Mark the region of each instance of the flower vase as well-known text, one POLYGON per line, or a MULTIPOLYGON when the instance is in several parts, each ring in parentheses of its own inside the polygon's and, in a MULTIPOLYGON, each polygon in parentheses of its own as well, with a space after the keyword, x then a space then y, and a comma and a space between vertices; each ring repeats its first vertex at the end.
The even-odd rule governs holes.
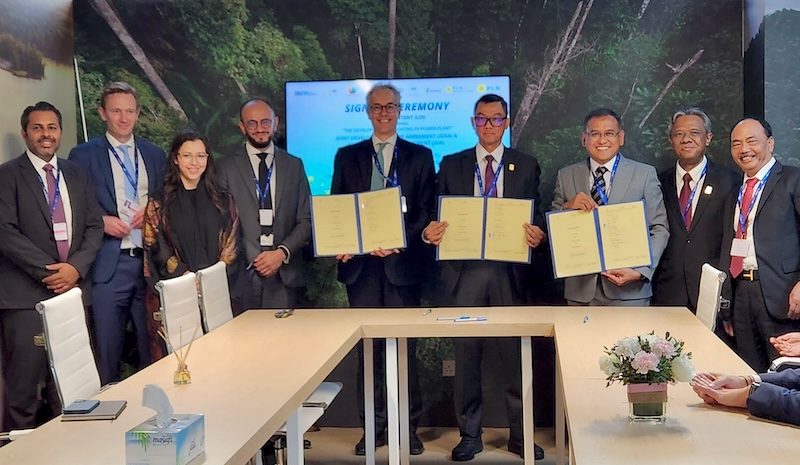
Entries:
POLYGON ((666 421, 667 389, 667 383, 649 384, 645 383, 627 384, 627 390, 629 405, 629 418, 630 422, 662 423, 666 421))

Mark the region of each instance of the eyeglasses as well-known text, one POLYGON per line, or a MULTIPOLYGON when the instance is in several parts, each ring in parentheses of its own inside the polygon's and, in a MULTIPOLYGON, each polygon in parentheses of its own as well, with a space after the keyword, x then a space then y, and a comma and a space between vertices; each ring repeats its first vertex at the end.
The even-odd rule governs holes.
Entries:
POLYGON ((203 152, 199 153, 178 153, 178 157, 182 160, 187 161, 191 160, 196 161, 206 161, 210 154, 203 152))
POLYGON ((617 137, 621 131, 621 130, 614 131, 610 130, 604 132, 594 131, 587 133, 588 137, 593 140, 597 140, 601 138, 608 139, 613 139, 617 137))
POLYGON ((384 111, 389 114, 395 113, 398 110, 399 106, 393 103, 390 103, 385 105, 377 104, 373 104, 369 106, 370 112, 374 114, 379 114, 384 111))
POLYGON ((492 117, 478 116, 474 116, 473 120, 476 126, 483 127, 489 122, 493 127, 501 127, 503 124, 506 118, 505 116, 492 117))
POLYGON ((693 130, 689 132, 677 131, 670 134, 671 138, 675 139, 680 140, 684 139, 687 135, 692 139, 697 139, 702 138, 703 132, 697 130, 693 130))
POLYGON ((259 126, 266 128, 271 128, 273 121, 265 118, 260 121, 252 120, 245 121, 245 125, 248 129, 253 130, 257 129, 259 126))

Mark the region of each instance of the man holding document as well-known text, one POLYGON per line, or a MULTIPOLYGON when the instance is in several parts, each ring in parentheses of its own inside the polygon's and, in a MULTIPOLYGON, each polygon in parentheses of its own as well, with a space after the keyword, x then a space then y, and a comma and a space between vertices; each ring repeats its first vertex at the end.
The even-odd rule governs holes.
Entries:
MULTIPOLYGON (((431 150, 397 137, 397 123, 401 109, 399 92, 393 85, 377 84, 367 94, 367 113, 373 127, 372 138, 339 149, 335 158, 331 195, 376 191, 399 187, 401 208, 407 241, 407 248, 390 249, 378 248, 360 256, 339 254, 338 280, 346 285, 350 307, 374 308, 387 307, 415 307, 420 305, 420 285, 423 280, 429 256, 424 249, 421 236, 422 230, 433 216, 435 209, 435 175, 431 150)), ((374 340, 376 446, 386 445, 387 421, 385 379, 385 349, 383 340, 374 340)), ((415 432, 422 407, 416 368, 415 340, 408 340, 409 357, 410 453, 414 455, 422 454, 424 447, 415 432)), ((365 437, 354 447, 357 455, 365 455, 365 437)), ((359 344, 359 378, 363 379, 363 358, 359 344)), ((358 382, 359 396, 363 400, 363 382, 358 382)), ((359 403, 360 418, 364 419, 363 403, 359 403)))
MULTIPOLYGON (((648 306, 652 294, 650 280, 668 241, 669 233, 662 193, 655 168, 623 157, 619 151, 624 143, 624 133, 620 117, 611 109, 599 108, 588 113, 584 120, 584 132, 580 138, 590 157, 586 160, 563 168, 558 172, 552 206, 553 210, 579 210, 590 212, 599 206, 644 201, 644 223, 649 235, 649 266, 610 268, 605 271, 570 276, 565 279, 565 297, 570 305, 625 306, 648 306)), ((628 248, 643 245, 647 254, 647 244, 642 240, 634 244, 638 231, 618 230, 616 236, 603 242, 606 264, 611 256, 624 256, 628 248)), ((625 222, 610 222, 612 228, 635 223, 634 219, 624 218, 625 222)), ((559 250, 554 247, 555 262, 559 262, 559 250)))
MULTIPOLYGON (((537 247, 545 240, 543 216, 538 212, 540 167, 536 158, 503 146, 502 137, 510 123, 507 102, 496 94, 485 94, 476 102, 472 123, 480 141, 475 147, 443 158, 438 178, 438 191, 442 198, 440 221, 432 221, 423 232, 423 240, 439 247, 438 251, 445 304, 457 306, 499 306, 522 305, 529 268, 530 249, 537 247), (502 204, 490 201, 497 199, 522 199, 502 204)), ((456 379, 455 392, 461 440, 451 453, 453 461, 467 461, 483 450, 481 435, 481 362, 484 350, 495 344, 502 365, 517 368, 508 371, 505 394, 510 430, 508 450, 523 456, 520 343, 518 338, 455 338, 456 379)), ((536 445, 535 455, 537 459, 544 457, 542 449, 536 445)))

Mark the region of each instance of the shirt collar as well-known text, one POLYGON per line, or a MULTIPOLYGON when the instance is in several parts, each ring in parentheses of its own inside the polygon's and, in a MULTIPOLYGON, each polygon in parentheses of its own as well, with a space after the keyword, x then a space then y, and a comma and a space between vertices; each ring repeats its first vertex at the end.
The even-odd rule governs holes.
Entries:
POLYGON ((398 136, 396 132, 391 136, 389 137, 385 140, 380 140, 374 133, 371 138, 371 139, 373 147, 377 147, 377 144, 380 143, 384 142, 389 144, 389 146, 393 148, 396 145, 398 136))
MULTIPOLYGON (((699 164, 688 171, 691 177, 692 181, 697 182, 707 164, 707 159, 704 154, 701 161, 699 164)), ((682 168, 680 164, 676 162, 676 179, 682 179, 687 172, 686 170, 682 168)))
POLYGON ((258 153, 266 153, 274 156, 274 144, 272 140, 271 140, 269 145, 264 149, 259 149, 255 147, 248 141, 246 144, 246 150, 248 155, 252 157, 258 158, 258 153))
POLYGON ((128 141, 122 142, 115 138, 110 133, 106 132, 106 138, 112 147, 116 148, 121 145, 125 145, 131 148, 135 148, 135 142, 133 134, 128 141))
POLYGON ((46 162, 37 156, 33 154, 30 150, 26 150, 26 154, 32 164, 36 170, 37 174, 41 176, 44 166, 48 163, 53 166, 56 171, 58 171, 58 156, 54 155, 50 161, 46 162))
POLYGON ((590 157, 589 158, 591 170, 593 173, 601 166, 605 167, 609 172, 611 172, 615 162, 622 154, 618 153, 604 164, 600 164, 590 157))
POLYGON ((477 161, 480 163, 484 161, 487 155, 491 154, 496 162, 501 163, 504 152, 504 146, 501 144, 492 152, 487 151, 479 142, 475 148, 477 161))
MULTIPOLYGON (((768 163, 758 171, 754 177, 759 180, 763 180, 766 175, 774 165, 776 160, 773 156, 768 163)), ((744 173, 744 183, 750 178, 744 173)))

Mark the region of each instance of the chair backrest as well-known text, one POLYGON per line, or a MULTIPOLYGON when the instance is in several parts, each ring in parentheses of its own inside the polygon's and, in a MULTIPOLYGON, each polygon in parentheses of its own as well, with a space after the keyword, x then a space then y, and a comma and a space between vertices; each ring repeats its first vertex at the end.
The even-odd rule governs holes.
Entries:
POLYGON ((199 281, 200 293, 200 308, 202 313, 204 329, 206 333, 214 329, 231 320, 233 317, 225 263, 220 261, 213 265, 197 272, 197 277, 199 281))
POLYGON ((697 301, 697 310, 696 315, 710 330, 714 331, 716 324, 717 316, 720 306, 720 301, 722 286, 728 275, 707 263, 702 266, 699 295, 697 301))
POLYGON ((36 309, 42 316, 46 347, 50 366, 62 405, 66 406, 78 399, 88 399, 94 396, 100 391, 101 385, 99 374, 90 344, 81 290, 76 287, 64 293, 36 304, 36 309))
POLYGON ((197 336, 202 334, 195 273, 190 272, 178 277, 162 280, 156 284, 156 288, 159 293, 163 326, 173 350, 177 350, 191 342, 193 334, 197 336))

